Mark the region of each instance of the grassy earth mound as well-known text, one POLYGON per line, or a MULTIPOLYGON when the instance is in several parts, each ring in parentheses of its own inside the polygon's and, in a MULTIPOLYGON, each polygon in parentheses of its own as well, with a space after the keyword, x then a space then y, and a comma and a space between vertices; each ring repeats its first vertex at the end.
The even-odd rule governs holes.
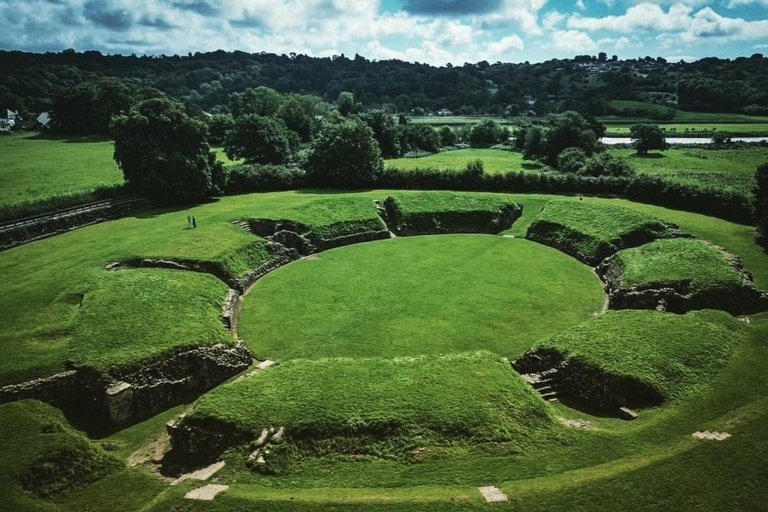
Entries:
POLYGON ((766 295, 755 288, 750 274, 744 271, 740 260, 723 249, 699 240, 689 239, 669 239, 655 241, 639 247, 620 251, 615 255, 605 260, 598 268, 598 272, 604 280, 610 296, 609 306, 613 309, 654 309, 661 305, 668 311, 680 313, 694 309, 721 309, 736 315, 754 313, 766 307, 766 295))
MULTIPOLYGON (((226 447, 250 442, 258 437, 265 427, 285 427, 286 449, 272 451, 266 458, 280 466, 279 458, 295 449, 319 455, 328 454, 370 455, 388 458, 407 458, 417 449, 462 441, 473 444, 492 443, 510 443, 519 449, 552 434, 555 429, 551 412, 540 396, 512 371, 507 360, 486 351, 434 356, 352 359, 293 360, 219 387, 204 395, 171 435, 174 448, 186 453, 215 455, 226 447)), ((254 447, 250 445, 245 452, 250 453, 254 447)))
POLYGON ((397 234, 406 236, 424 234, 457 233, 497 233, 509 228, 521 214, 521 207, 507 196, 499 194, 439 192, 427 192, 418 194, 396 194, 388 197, 384 203, 387 222, 397 234))
POLYGON ((746 326, 725 312, 712 310, 696 311, 681 315, 651 311, 627 310, 609 312, 540 342, 513 363, 520 372, 527 373, 557 367, 561 383, 571 396, 610 409, 623 406, 636 407, 654 405, 690 394, 703 386, 723 368, 745 338, 746 326))
POLYGON ((346 244, 389 237, 387 227, 377 213, 376 206, 371 199, 363 197, 332 197, 314 200, 299 207, 287 207, 276 211, 269 218, 248 218, 247 221, 252 231, 260 236, 271 237, 284 244, 296 248, 302 255, 346 244))
POLYGON ((668 238, 676 236, 676 226, 640 212, 617 206, 586 201, 564 200, 554 200, 549 202, 533 221, 526 234, 526 238, 554 247, 590 265, 596 265, 606 258, 621 249, 641 245, 660 238, 668 238))
POLYGON ((88 289, 72 290, 74 297, 81 297, 81 306, 74 320, 69 360, 75 367, 85 367, 104 373, 116 375, 124 373, 156 359, 194 347, 213 345, 218 343, 233 344, 234 339, 221 322, 221 313, 228 290, 227 286, 213 276, 189 272, 159 269, 135 269, 110 272, 102 271, 88 289))
POLYGON ((238 322, 238 334, 256 355, 270 359, 338 357, 389 357, 485 349, 514 358, 536 341, 587 319, 602 308, 602 291, 599 280, 591 270, 556 250, 523 240, 484 235, 444 235, 421 237, 404 237, 339 248, 289 264, 264 277, 246 295, 238 322))
POLYGON ((58 410, 41 402, 30 400, 25 400, 0 405, 0 436, 4 440, 0 447, 0 463, 3 469, 0 473, 0 510, 36 510, 43 507, 34 503, 31 497, 45 498, 85 486, 123 467, 122 463, 78 431, 72 429, 58 410))

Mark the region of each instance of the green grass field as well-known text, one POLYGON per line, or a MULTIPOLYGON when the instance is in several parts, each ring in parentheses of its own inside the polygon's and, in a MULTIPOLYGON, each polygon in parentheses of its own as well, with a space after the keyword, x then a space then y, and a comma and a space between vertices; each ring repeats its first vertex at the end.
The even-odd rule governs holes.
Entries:
MULTIPOLYGON (((588 430, 553 429, 554 437, 518 446, 478 446, 477 450, 447 442, 417 463, 374 455, 387 454, 385 445, 373 455, 317 457, 323 445, 310 456, 292 457, 283 474, 274 477, 249 470, 237 448, 224 454, 227 465, 213 480, 231 487, 211 503, 183 500, 184 493, 202 484, 190 481, 171 487, 151 473, 151 465, 119 470, 94 483, 44 500, 25 494, 18 501, 0 500, 0 510, 92 511, 285 510, 487 510, 490 506, 505 510, 673 510, 693 511, 750 510, 768 500, 766 478, 760 461, 768 457, 763 428, 766 418, 768 313, 751 316, 749 325, 734 321, 728 332, 744 331, 745 339, 732 344, 721 329, 710 329, 697 338, 688 334, 701 323, 674 331, 677 342, 646 353, 633 363, 652 362, 648 375, 658 378, 674 399, 666 405, 643 410, 634 423, 561 404, 546 405, 550 415, 591 421, 588 430), (509 495, 508 503, 486 505, 475 487, 494 484, 509 495), (722 443, 696 440, 689 435, 696 430, 725 431, 733 436, 722 443), (684 368, 653 362, 659 353, 667 360, 683 354, 684 368), (691 345, 699 341, 706 354, 691 345)), ((120 317, 137 324, 124 331, 133 338, 147 326, 159 331, 176 319, 185 338, 213 324, 204 319, 198 324, 183 315, 189 311, 213 311, 221 284, 198 274, 169 291, 163 286, 143 297, 134 290, 144 278, 122 284, 120 276, 187 275, 179 272, 126 270, 108 274, 104 264, 137 256, 160 255, 198 261, 218 261, 258 240, 228 223, 238 218, 283 218, 285 211, 309 211, 332 198, 327 192, 300 191, 236 196, 189 208, 158 210, 84 228, 0 253, 0 301, 5 309, 0 321, 0 365, 3 384, 60 371, 75 349, 78 322, 93 303, 118 325, 121 311, 152 297, 169 298, 181 308, 174 313, 149 311, 120 317), (204 288, 203 304, 188 306, 184 299, 198 284, 204 288), (198 230, 185 229, 188 214, 197 215, 198 230)), ((353 271, 336 273, 338 304, 371 304, 376 293, 385 307, 416 299, 427 290, 410 291, 406 285, 437 290, 439 274, 455 277, 432 310, 430 344, 439 338, 435 312, 451 306, 462 315, 472 311, 474 318, 449 318, 455 327, 474 322, 481 332, 490 313, 514 315, 522 301, 504 303, 504 297, 535 299, 541 292, 526 278, 545 278, 544 264, 561 260, 555 271, 578 268, 597 288, 597 279, 587 268, 555 250, 524 240, 481 235, 448 235, 387 240, 332 250, 288 265, 258 283, 244 305, 248 309, 262 285, 305 267, 350 263, 373 269, 373 280, 358 279, 353 271), (393 249, 428 242, 436 244, 429 250, 403 250, 399 260, 393 249), (383 283, 380 264, 405 280, 383 283), (479 250, 476 240, 488 240, 488 250, 479 250), (371 246, 386 252, 366 254, 371 246)), ((389 413, 418 418, 420 404, 435 404, 410 397, 445 391, 468 411, 494 411, 490 424, 503 436, 502 422, 534 421, 492 386, 515 376, 496 356, 485 355, 473 361, 444 361, 431 352, 428 372, 402 371, 382 380, 370 378, 379 367, 327 368, 315 376, 313 361, 286 361, 251 378, 257 380, 292 364, 307 386, 276 386, 262 397, 261 388, 241 394, 246 405, 254 399, 265 406, 249 411, 236 407, 226 413, 253 421, 287 421, 311 409, 326 424, 357 425, 367 407, 356 416, 347 407, 364 397, 393 396, 401 407, 380 405, 375 420, 389 413), (337 371, 350 377, 332 383, 337 371), (490 387, 467 386, 476 379, 490 387), (394 376, 409 377, 400 387, 394 376), (311 392, 316 401, 300 399, 311 392)), ((768 287, 768 258, 753 242, 754 228, 696 214, 617 199, 585 198, 585 203, 617 205, 673 223, 742 257, 760 287, 768 287)), ((482 345, 500 355, 513 355, 536 343, 519 341, 531 329, 546 330, 549 322, 561 314, 552 305, 563 303, 584 309, 579 319, 588 319, 592 310, 580 303, 601 298, 574 287, 539 307, 539 325, 508 328, 490 341, 498 348, 482 345)), ((163 434, 166 421, 182 410, 177 409, 112 435, 101 443, 122 460, 138 449, 149 449, 163 434)), ((503 196, 524 206, 523 216, 505 233, 522 236, 545 204, 557 196, 512 194, 503 196)), ((274 293, 294 299, 322 277, 319 272, 274 293)), ((332 196, 373 204, 373 200, 412 192, 372 191, 332 196)), ((40 431, 36 424, 26 423, 5 439, 26 443, 40 431)), ((254 325, 251 347, 285 326, 254 325)), ((367 349, 391 349, 367 339, 346 349, 348 359, 367 349)), ((417 355, 410 337, 399 336, 404 345, 392 357, 417 355)), ((304 311, 286 308, 276 313, 292 324, 304 311)), ((25 468, 16 452, 8 452, 6 468, 25 468)), ((450 424, 457 409, 453 407, 433 417, 450 424)), ((4 479, 0 491, 4 497, 20 492, 4 479)), ((395 320, 392 308, 374 321, 395 320)), ((609 348, 628 349, 615 336, 609 348)), ((554 274, 553 290, 562 285, 562 274, 554 274)), ((278 349, 295 340, 284 336, 278 349)), ((112 326, 91 326, 108 333, 112 326)), ((637 330, 651 323, 637 320, 637 330)))
MULTIPOLYGON (((728 125, 741 126, 745 124, 760 126, 760 130, 764 132, 768 130, 768 117, 729 113, 690 112, 676 109, 656 104, 637 101, 621 100, 613 100, 609 102, 609 107, 618 111, 639 111, 643 110, 651 114, 659 116, 672 115, 672 121, 680 123, 692 123, 696 125, 709 123, 713 126, 728 125)), ((654 122, 668 124, 664 120, 654 122)), ((615 119, 611 116, 607 116, 601 120, 608 118, 615 119)), ((622 117, 615 117, 616 120, 622 117)))
POLYGON ((83 137, 69 138, 23 132, 0 136, 0 151, 3 161, 0 167, 0 205, 42 199, 50 196, 85 191, 99 186, 119 184, 123 182, 123 175, 112 157, 113 143, 108 140, 83 137))
POLYGON ((544 167, 537 162, 524 161, 521 153, 495 149, 462 149, 438 153, 427 157, 390 159, 386 161, 386 167, 410 170, 421 169, 459 170, 464 168, 467 164, 478 159, 482 160, 485 172, 492 174, 510 171, 526 171, 537 172, 544 167))
POLYGON ((555 250, 522 240, 478 235, 442 235, 435 237, 400 238, 336 249, 291 264, 263 278, 246 298, 239 321, 239 334, 257 355, 272 359, 339 357, 355 355, 360 357, 429 354, 480 349, 486 349, 508 356, 519 354, 534 341, 583 320, 601 309, 602 294, 598 280, 587 268, 555 250), (560 304, 556 311, 550 311, 547 304, 560 304))

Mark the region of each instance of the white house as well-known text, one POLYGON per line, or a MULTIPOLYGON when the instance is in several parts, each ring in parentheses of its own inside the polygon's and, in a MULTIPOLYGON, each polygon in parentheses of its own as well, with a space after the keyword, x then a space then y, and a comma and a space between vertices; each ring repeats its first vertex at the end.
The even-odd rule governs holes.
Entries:
POLYGON ((42 129, 48 128, 50 121, 50 116, 49 112, 43 112, 37 116, 35 126, 37 129, 44 128, 42 129))

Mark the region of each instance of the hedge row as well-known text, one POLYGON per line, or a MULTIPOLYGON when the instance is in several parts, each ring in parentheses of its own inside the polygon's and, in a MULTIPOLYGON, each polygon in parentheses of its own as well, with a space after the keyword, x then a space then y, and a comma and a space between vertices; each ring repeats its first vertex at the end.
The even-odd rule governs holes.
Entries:
MULTIPOLYGON (((396 168, 386 168, 375 182, 365 184, 365 188, 441 190, 598 195, 616 196, 647 203, 701 213, 737 222, 749 224, 753 222, 753 201, 751 197, 734 192, 677 183, 670 183, 659 177, 640 175, 615 177, 605 176, 597 177, 550 173, 527 173, 519 171, 512 171, 490 175, 476 170, 461 171, 429 169, 408 170, 396 168)), ((230 180, 227 193, 244 193, 257 191, 286 190, 309 186, 300 169, 286 166, 242 166, 230 170, 230 180)))
POLYGON ((90 190, 65 194, 56 195, 37 200, 21 201, 0 206, 0 223, 9 222, 15 220, 53 212, 94 202, 128 195, 132 192, 126 184, 115 185, 98 187, 90 190))

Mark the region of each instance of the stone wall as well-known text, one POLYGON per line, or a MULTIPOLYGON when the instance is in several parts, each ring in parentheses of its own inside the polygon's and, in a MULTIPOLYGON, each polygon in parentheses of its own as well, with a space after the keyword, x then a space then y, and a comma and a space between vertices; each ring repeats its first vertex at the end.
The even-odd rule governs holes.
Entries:
POLYGON ((447 210, 441 211, 412 213, 402 212, 394 198, 388 197, 384 202, 380 213, 391 230, 401 236, 456 233, 497 233, 511 227, 515 220, 521 216, 522 210, 520 206, 512 204, 506 205, 498 210, 454 211, 447 210))

